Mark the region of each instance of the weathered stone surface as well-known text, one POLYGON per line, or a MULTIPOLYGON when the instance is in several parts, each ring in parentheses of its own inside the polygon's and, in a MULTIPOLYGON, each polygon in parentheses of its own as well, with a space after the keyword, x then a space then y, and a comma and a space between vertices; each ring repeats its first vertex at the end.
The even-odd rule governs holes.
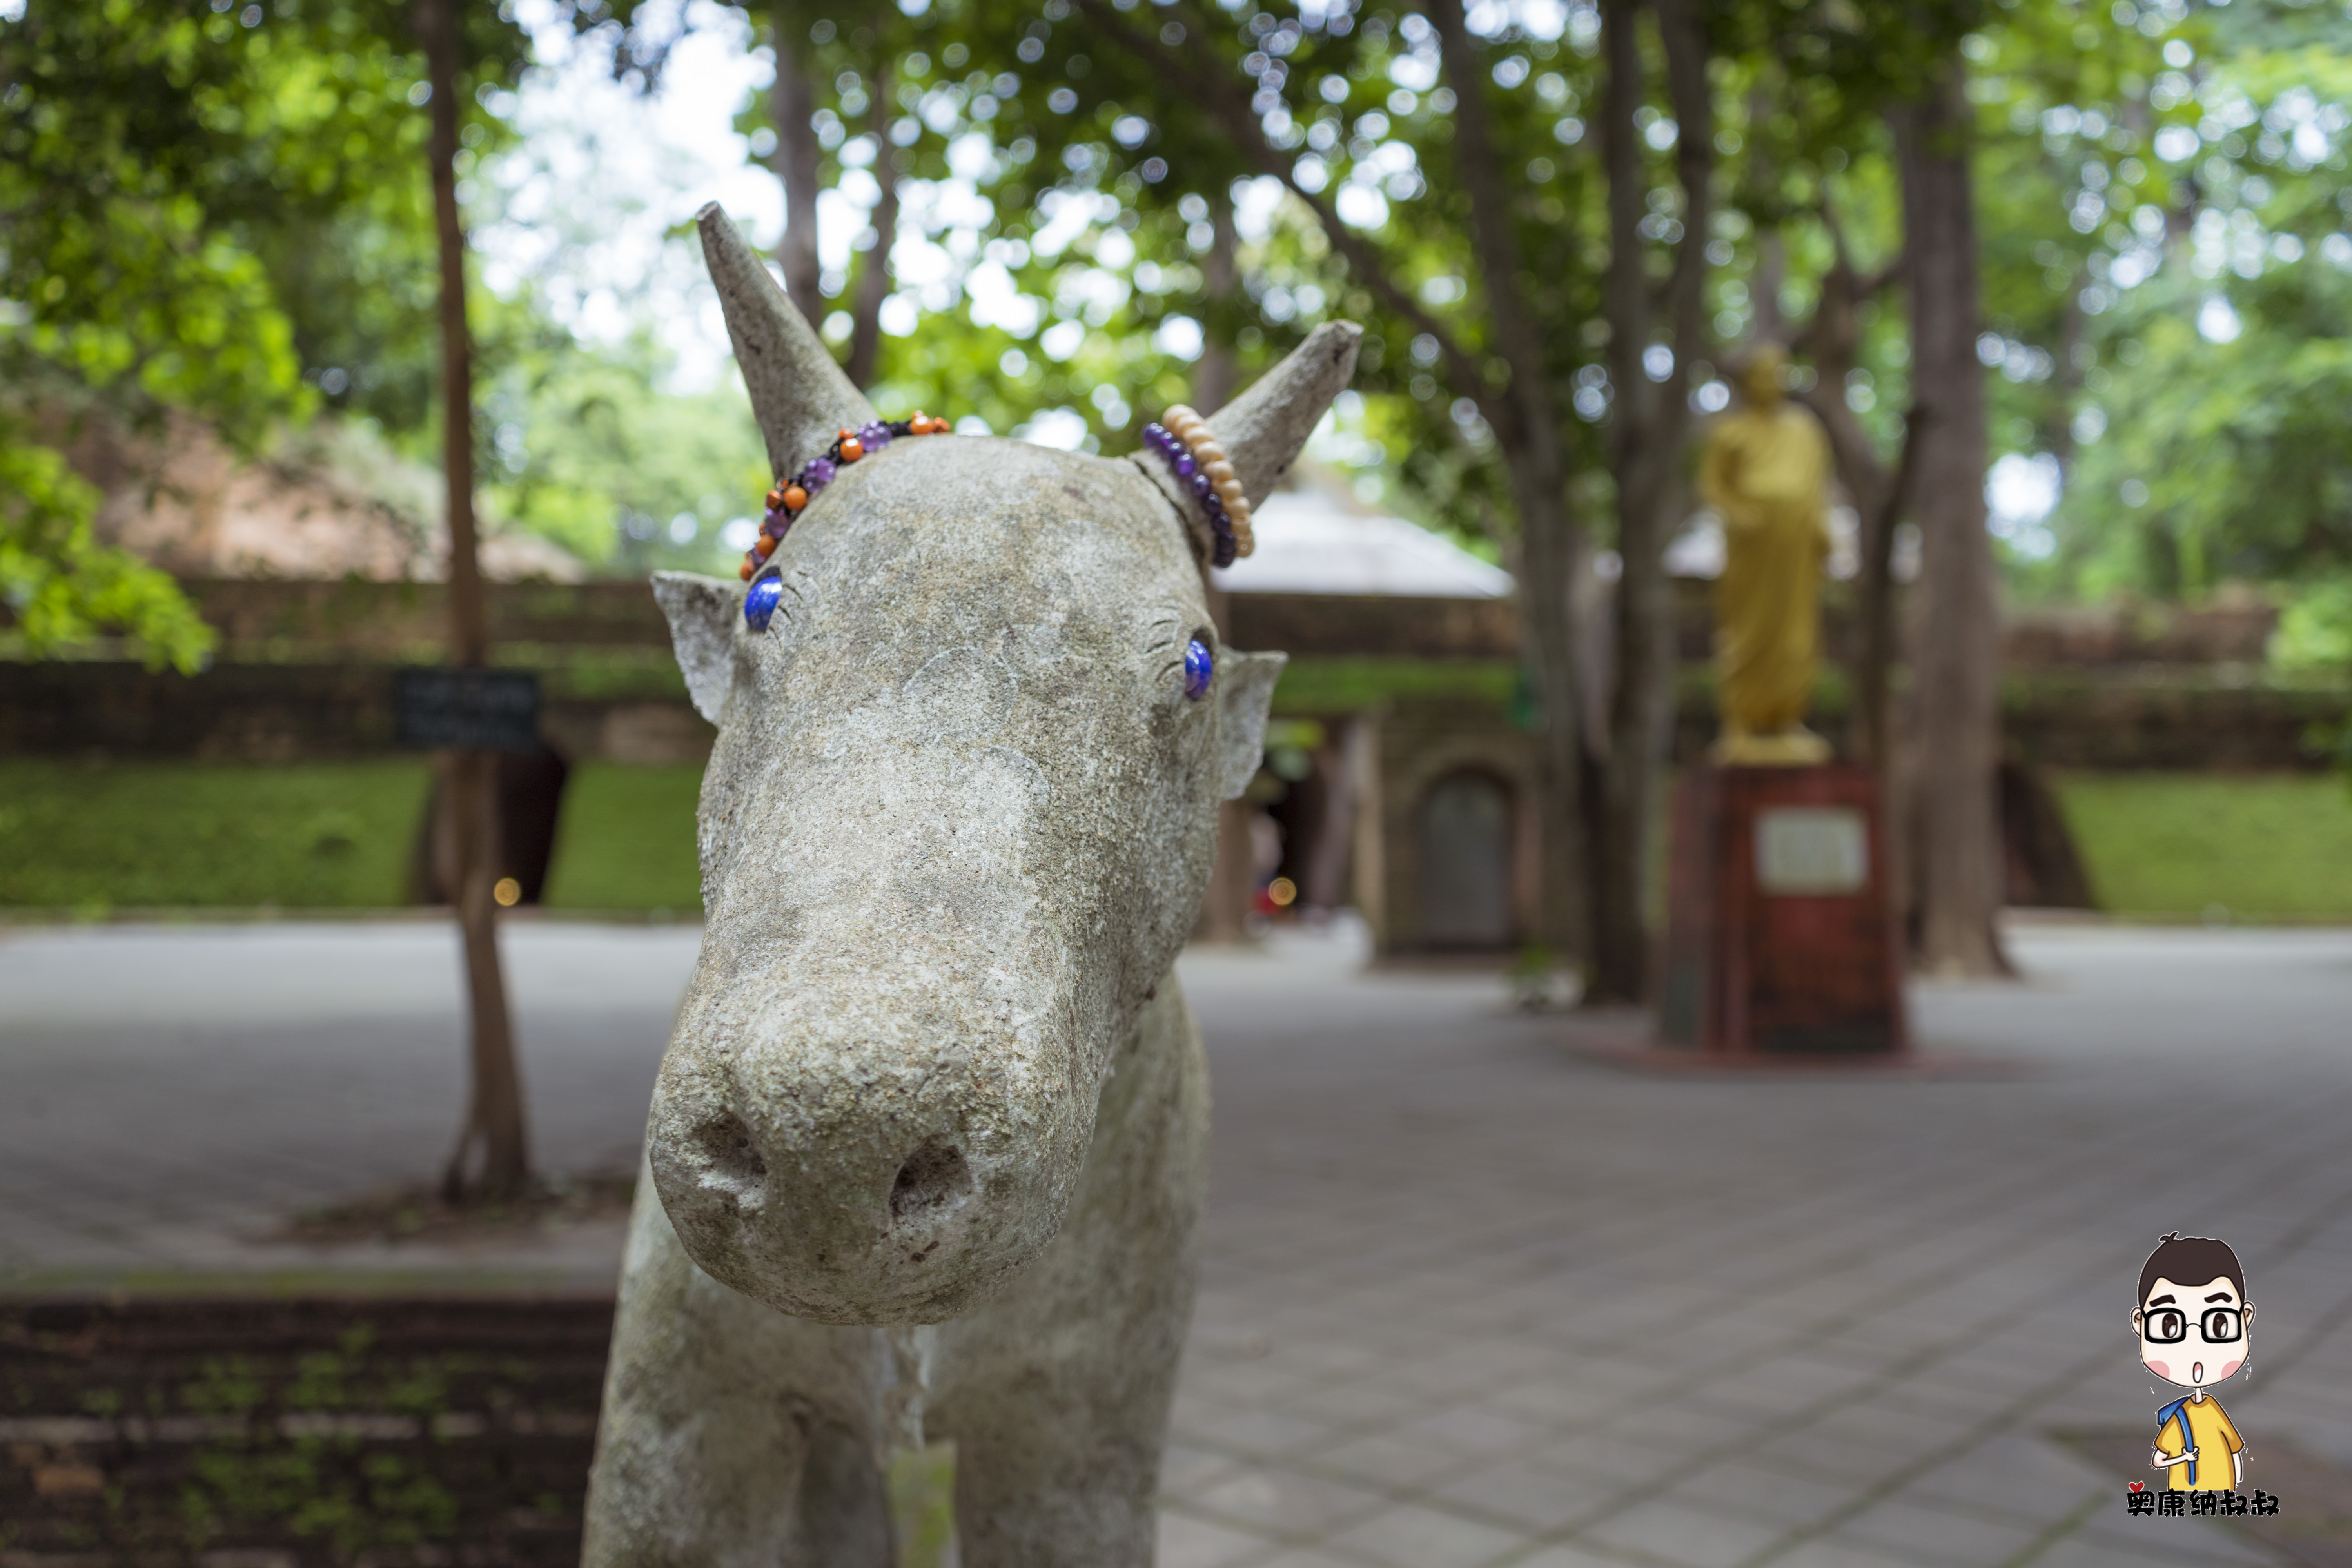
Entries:
POLYGON ((1185 642, 1209 625, 1192 558, 1169 510, 1124 465, 989 438, 939 437, 901 441, 845 471, 779 551, 786 594, 769 629, 752 633, 731 605, 664 585, 690 616, 677 641, 702 711, 721 716, 700 816, 706 950, 662 1073, 649 1130, 653 1171, 674 1224, 702 1268, 777 1309, 831 1321, 943 1321, 1028 1259, 1054 1235, 1084 1156, 1107 1058, 1181 944, 1213 858, 1213 805, 1254 759, 1274 660, 1224 651, 1210 700, 1186 700, 1178 666, 1185 642), (720 615, 731 648, 723 659, 704 646, 720 615))
MULTIPOLYGON (((1205 698, 1184 695, 1186 643, 1216 640, 1182 511, 1138 465, 989 438, 906 437, 847 468, 804 511, 772 561, 785 591, 771 625, 751 631, 733 585, 666 574, 656 584, 698 710, 720 725, 699 809, 705 942, 655 1093, 590 1512, 588 1562, 880 1563, 875 1468, 891 1447, 944 1434, 959 1442, 958 1520, 967 1568, 1149 1563, 1154 1475, 1191 1287, 1206 1130, 1206 1072, 1171 966, 1197 912, 1213 861, 1216 806, 1249 782, 1280 657, 1221 648, 1205 698)), ((801 350, 806 325, 770 309, 722 216, 707 210, 702 228, 760 418, 780 464, 806 458, 807 399, 835 395, 801 350)), ((1323 401, 1285 411, 1261 398, 1247 427, 1253 473, 1286 468, 1353 358, 1354 329, 1319 334, 1276 379, 1323 401)))

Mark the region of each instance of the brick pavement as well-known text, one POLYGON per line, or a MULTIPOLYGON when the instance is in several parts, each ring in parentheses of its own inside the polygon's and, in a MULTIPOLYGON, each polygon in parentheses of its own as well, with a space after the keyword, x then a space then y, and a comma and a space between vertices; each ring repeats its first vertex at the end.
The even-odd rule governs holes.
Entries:
MULTIPOLYGON (((1922 1034, 1943 1051, 2003 1058, 2014 1077, 1942 1080, 1650 1079, 1570 1055, 1571 1024, 1503 1014, 1491 978, 1349 974, 1324 950, 1187 957, 1185 974, 1215 1060, 1218 1146, 1204 1278, 1165 1479, 1162 1568, 1528 1568, 2032 1564, 2081 1568, 2274 1561, 2221 1527, 2125 1519, 2119 1485, 2046 1438, 2053 1427, 2137 1428, 2159 1400, 2133 1360, 2127 1299, 2141 1258, 2161 1230, 2221 1233, 2241 1250, 2256 1307, 2252 1383, 2230 1394, 2259 1485, 2265 1441, 2352 1466, 2352 1152, 2341 1131, 2352 1105, 2352 934, 2036 930, 2019 935, 2025 984, 1921 988, 1922 1034)), ((0 937, 0 1285, 156 1270, 351 1266, 234 1240, 272 1209, 431 1168, 453 1126, 459 1090, 454 947, 436 927, 308 927, 174 932, 115 930, 0 937)), ((577 1167, 627 1159, 691 931, 519 928, 512 947, 538 1136, 550 1164, 577 1167)), ((586 1281, 609 1271, 614 1236, 600 1230, 520 1257, 355 1261, 586 1281)))

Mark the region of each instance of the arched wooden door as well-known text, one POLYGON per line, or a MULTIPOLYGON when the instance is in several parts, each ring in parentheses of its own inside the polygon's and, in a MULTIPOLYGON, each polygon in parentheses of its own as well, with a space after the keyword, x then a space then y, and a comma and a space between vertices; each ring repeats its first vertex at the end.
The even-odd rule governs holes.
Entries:
POLYGON ((1421 936, 1426 946, 1462 949, 1493 949, 1510 946, 1516 937, 1511 878, 1512 809, 1508 793, 1501 784, 1484 773, 1458 772, 1438 779, 1424 797, 1420 816, 1421 936))

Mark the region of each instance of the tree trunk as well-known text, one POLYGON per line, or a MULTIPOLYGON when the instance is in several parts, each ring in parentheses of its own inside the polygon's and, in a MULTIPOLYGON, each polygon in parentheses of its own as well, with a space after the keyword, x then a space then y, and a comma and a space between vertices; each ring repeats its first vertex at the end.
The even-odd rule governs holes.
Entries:
POLYGON ((1618 584, 1616 676, 1607 752, 1596 768, 1599 799, 1593 847, 1594 1000, 1633 1002, 1646 996, 1651 952, 1644 905, 1657 782, 1670 735, 1673 648, 1672 598, 1662 556, 1679 502, 1689 425, 1687 366, 1703 332, 1704 246, 1711 212, 1713 127, 1703 27, 1692 0, 1654 0, 1677 126, 1677 176, 1684 194, 1683 228, 1664 301, 1671 368, 1653 381, 1643 360, 1655 337, 1645 244, 1640 229, 1650 210, 1635 112, 1646 97, 1636 25, 1640 0, 1607 0, 1602 12, 1606 68, 1601 132, 1612 257, 1604 284, 1614 403, 1610 435, 1617 498, 1622 574, 1618 584))
POLYGON ((774 169, 784 186, 787 223, 779 254, 788 294, 813 325, 821 323, 824 314, 817 234, 817 202, 821 150, 812 121, 816 110, 816 89, 811 76, 805 20, 798 6, 788 0, 771 12, 775 69, 770 109, 778 138, 774 169))
POLYGON ((1596 952, 1590 892, 1592 850, 1586 808, 1588 788, 1584 694, 1573 588, 1586 566, 1590 544, 1566 507, 1565 479, 1552 451, 1510 448, 1505 455, 1521 534, 1517 591, 1523 662, 1529 674, 1538 715, 1538 764, 1536 801, 1543 859, 1537 907, 1539 933, 1558 942, 1565 955, 1591 972, 1596 952))
POLYGON ((1810 357, 1818 374, 1817 384, 1796 395, 1821 420, 1829 440, 1835 467, 1857 514, 1859 557, 1857 582, 1858 648, 1855 662, 1853 748, 1858 757, 1886 773, 1886 787, 1895 783, 1889 763, 1893 756, 1890 693, 1894 649, 1892 538, 1907 499, 1916 450, 1907 428, 1916 425, 1916 411, 1906 423, 1906 436, 1896 470, 1890 471, 1845 397, 1845 381, 1858 355, 1863 300, 1874 295, 1889 275, 1864 279, 1855 272, 1835 217, 1824 210, 1835 246, 1834 260, 1822 279, 1816 308, 1792 347, 1810 357))
POLYGON ((853 310, 851 345, 845 370, 851 381, 861 388, 870 385, 876 374, 879 335, 878 310, 890 291, 893 277, 891 256, 898 211, 898 174, 889 128, 895 116, 890 96, 887 61, 876 65, 871 87, 874 101, 871 131, 877 144, 874 174, 880 194, 871 218, 875 239, 862 268, 853 310))
MULTIPOLYGON (((1192 375, 1192 404, 1205 415, 1222 408, 1237 391, 1238 365, 1233 341, 1233 296, 1238 283, 1235 236, 1229 191, 1213 182, 1205 195, 1211 210, 1213 240, 1203 259, 1204 309, 1202 353, 1192 375)), ((1247 938, 1247 920, 1255 890, 1252 822, 1257 808, 1238 799, 1220 805, 1217 853, 1211 884, 1195 933, 1202 941, 1236 943, 1247 938)), ((1226 595, 1207 581, 1209 568, 1203 563, 1204 592, 1213 622, 1222 629, 1229 626, 1226 595)))
POLYGON ((1912 320, 1916 515, 1924 535, 1918 640, 1913 659, 1918 756, 1916 807, 1920 826, 1918 962, 1932 973, 1990 975, 2009 973, 1995 927, 2003 883, 1996 791, 1999 748, 1997 584, 1983 493, 1988 458, 1986 396, 1977 342, 1980 323, 1978 242, 1974 220, 1965 73, 1956 59, 1946 61, 1919 100, 1898 106, 1892 115, 1901 184, 1912 320))
MULTIPOLYGON (((1519 588, 1523 642, 1540 715, 1541 749, 1537 805, 1545 858, 1538 921, 1589 968, 1599 957, 1589 889, 1594 852, 1590 818, 1581 676, 1571 594, 1588 546, 1568 507, 1561 423, 1547 361, 1522 294, 1523 258, 1510 198, 1500 179, 1485 72, 1460 0, 1433 0, 1428 15, 1439 38, 1443 73, 1456 89, 1454 173, 1469 200, 1472 244, 1497 354, 1509 371, 1507 392, 1480 397, 1481 409, 1504 452, 1523 539, 1519 588)), ((1464 392, 1484 390, 1482 375, 1464 376, 1464 392)))
MULTIPOLYGON (((497 942, 495 894, 496 776, 493 757, 479 752, 457 755, 451 773, 461 884, 457 902, 471 1012, 471 1089, 468 1113, 443 1179, 445 1197, 511 1198, 527 1189, 530 1175, 521 1088, 497 942), (478 1145, 482 1165, 477 1181, 467 1179, 468 1158, 478 1145)), ((415 22, 427 56, 431 129, 428 146, 439 248, 445 452, 453 655, 461 668, 480 668, 487 663, 488 637, 474 519, 470 340, 465 297, 465 239, 456 196, 454 162, 458 147, 458 69, 455 0, 419 0, 415 22)))
POLYGON ((1192 380, 1194 405, 1206 415, 1222 408, 1238 390, 1238 363, 1234 346, 1234 293, 1238 285, 1237 240, 1229 190, 1213 184, 1205 197, 1210 210, 1213 241, 1202 259, 1205 309, 1202 352, 1192 380))

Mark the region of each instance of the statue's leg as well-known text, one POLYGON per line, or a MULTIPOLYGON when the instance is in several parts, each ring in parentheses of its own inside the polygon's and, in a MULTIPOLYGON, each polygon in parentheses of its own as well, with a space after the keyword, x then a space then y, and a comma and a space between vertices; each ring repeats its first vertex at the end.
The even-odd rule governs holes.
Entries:
POLYGON ((1005 1296, 942 1330, 935 1428, 957 1442, 955 1505, 963 1568, 1150 1568, 1155 1550, 1157 1475, 1196 1273, 1196 1236, 1204 1191, 1208 1132, 1208 1078, 1196 1028, 1172 973, 1162 980, 1104 1090, 1093 1144, 1064 1229, 1005 1296))
POLYGON ((889 1568, 887 1502, 866 1444, 851 1430, 873 1351, 869 1331, 828 1328, 787 1318, 710 1279, 687 1258, 642 1167, 632 1219, 587 1508, 583 1561, 586 1568, 889 1568), (858 1556, 832 1543, 870 1538, 880 1529, 881 1555, 858 1556), (856 1449, 863 1477, 844 1458, 844 1447, 856 1449), (858 1515, 856 1521, 835 1520, 835 1509, 858 1515))
POLYGON ((876 1467, 871 1447, 844 1426, 825 1421, 814 1427, 801 1474, 796 1526, 797 1555, 788 1555, 787 1561, 814 1568, 896 1568, 897 1557, 886 1478, 876 1467))

